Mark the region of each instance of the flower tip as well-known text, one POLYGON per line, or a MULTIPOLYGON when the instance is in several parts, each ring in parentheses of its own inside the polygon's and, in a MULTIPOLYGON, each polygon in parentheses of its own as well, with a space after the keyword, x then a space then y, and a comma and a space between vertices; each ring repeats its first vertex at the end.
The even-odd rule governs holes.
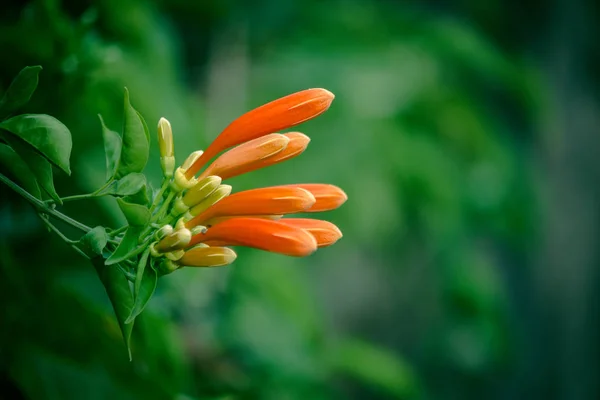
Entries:
POLYGON ((311 141, 310 137, 300 132, 293 131, 295 132, 287 132, 282 135, 285 136, 289 138, 291 142, 296 142, 305 144, 304 148, 311 141))
POLYGON ((301 229, 309 233, 316 241, 318 248, 330 246, 337 242, 343 236, 341 230, 333 223, 326 221, 307 218, 285 218, 280 220, 280 222, 293 227, 301 229))
POLYGON ((330 99, 330 103, 335 99, 335 95, 330 91, 326 89, 322 88, 318 88, 317 90, 321 91, 324 98, 326 98, 330 99))

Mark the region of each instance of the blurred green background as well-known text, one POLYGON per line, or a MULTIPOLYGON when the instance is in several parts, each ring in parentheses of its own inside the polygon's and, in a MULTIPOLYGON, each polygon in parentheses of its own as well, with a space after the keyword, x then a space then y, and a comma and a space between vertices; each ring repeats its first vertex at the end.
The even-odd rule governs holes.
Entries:
MULTIPOLYGON (((339 225, 345 236, 340 242, 303 260, 242 248, 233 266, 211 270, 185 269, 160 280, 156 295, 134 329, 134 361, 129 363, 109 301, 91 265, 43 228, 31 207, 3 186, 0 212, 0 399, 449 399, 600 399, 600 252, 597 245, 600 234, 600 47, 600 8, 596 1, 373 1, 365 0, 223 1, 61 0, 26 1, 6 0, 0 8, 0 91, 25 65, 43 65, 39 89, 24 111, 52 114, 65 123, 73 133, 72 179, 57 171, 57 189, 62 196, 90 192, 103 184, 104 162, 98 112, 114 130, 121 126, 123 86, 130 89, 132 103, 153 127, 162 115, 173 123, 178 160, 207 145, 235 116, 271 100, 308 87, 325 87, 337 95, 330 111, 298 129, 313 138, 307 152, 294 160, 232 180, 235 190, 282 183, 323 182, 342 186, 350 197, 342 208, 323 216, 339 225)), ((120 223, 114 200, 67 203, 64 211, 90 225, 120 223)), ((155 185, 160 181, 156 142, 146 171, 155 185)))

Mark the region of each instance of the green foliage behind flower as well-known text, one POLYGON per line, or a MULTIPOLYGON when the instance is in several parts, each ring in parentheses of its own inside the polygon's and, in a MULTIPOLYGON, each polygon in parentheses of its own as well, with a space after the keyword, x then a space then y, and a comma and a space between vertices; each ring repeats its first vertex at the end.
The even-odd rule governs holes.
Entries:
MULTIPOLYGON (((93 268, 56 237, 50 236, 28 205, 9 192, 2 198, 0 254, 0 369, 3 386, 27 398, 275 398, 514 398, 529 394, 556 393, 553 381, 574 385, 555 348, 536 352, 534 345, 560 324, 538 319, 532 296, 543 288, 532 277, 546 214, 538 195, 540 173, 532 156, 549 117, 548 88, 540 66, 519 51, 531 45, 535 24, 503 25, 514 13, 493 2, 484 7, 471 2, 457 2, 444 8, 435 4, 356 1, 261 2, 252 6, 242 2, 144 2, 135 0, 85 2, 6 2, 0 18, 0 52, 11 55, 0 64, 0 93, 5 94, 12 79, 25 65, 43 65, 38 89, 20 113, 52 115, 72 133, 71 176, 53 166, 54 188, 61 196, 92 192, 106 183, 103 132, 96 115, 101 114, 107 127, 118 131, 123 117, 123 86, 129 87, 131 104, 150 122, 166 116, 177 133, 175 154, 205 147, 234 117, 265 102, 308 87, 326 87, 336 94, 336 101, 327 114, 301 128, 314 133, 302 158, 232 179, 238 189, 320 179, 344 187, 350 199, 344 208, 327 218, 342 228, 345 237, 335 246, 304 260, 241 249, 237 263, 225 270, 182 271, 164 278, 132 333, 133 362, 129 362, 111 305, 93 268)), ((114 227, 126 222, 116 202, 104 198, 63 205, 68 214, 93 226, 99 219, 114 227)), ((153 142, 145 172, 152 186, 160 186, 159 149, 153 142)), ((23 185, 53 194, 50 183, 38 180, 23 185)), ((545 7, 527 2, 539 19, 545 7)), ((0 148, 3 162, 14 154, 0 148)))

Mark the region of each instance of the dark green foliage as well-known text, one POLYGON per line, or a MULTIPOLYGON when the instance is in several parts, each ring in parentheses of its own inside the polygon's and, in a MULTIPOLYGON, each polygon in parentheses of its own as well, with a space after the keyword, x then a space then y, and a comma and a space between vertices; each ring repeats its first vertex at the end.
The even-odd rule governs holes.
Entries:
POLYGON ((157 2, 105 0, 88 2, 7 2, 0 13, 0 51, 6 55, 0 68, 1 171, 28 191, 43 200, 80 193, 110 194, 122 199, 95 199, 63 204, 71 216, 95 228, 89 233, 65 229, 86 254, 98 254, 93 265, 44 229, 32 209, 11 193, 2 197, 0 255, 0 370, 4 379, 26 398, 102 398, 379 399, 598 398, 597 338, 600 330, 596 309, 598 288, 597 214, 598 84, 597 7, 526 2, 518 7, 500 2, 409 2, 369 1, 157 2), (337 95, 328 113, 296 128, 313 139, 306 152, 294 160, 231 180, 234 191, 274 184, 317 181, 338 184, 350 195, 347 205, 327 215, 345 233, 341 242, 304 260, 241 249, 233 266, 210 270, 186 269, 157 280, 152 263, 139 268, 122 261, 136 249, 149 216, 145 211, 161 175, 156 146, 150 144, 156 121, 163 116, 172 122, 178 163, 192 151, 203 148, 235 117, 270 100, 307 87, 325 87, 337 95), (120 244, 105 241, 108 231, 132 223, 120 244), (37 141, 39 131, 56 136, 53 147, 37 141), (124 355, 121 330, 134 361, 124 355), (64 126, 74 135, 72 150, 64 126), (107 263, 108 249, 119 253, 107 263), (144 309, 134 322, 124 322, 144 309), (99 130, 96 114, 104 117, 99 130))

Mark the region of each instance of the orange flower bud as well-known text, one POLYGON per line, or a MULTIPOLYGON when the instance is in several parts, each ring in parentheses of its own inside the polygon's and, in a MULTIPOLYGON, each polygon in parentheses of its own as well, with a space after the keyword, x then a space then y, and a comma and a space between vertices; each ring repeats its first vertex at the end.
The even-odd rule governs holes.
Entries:
POLYGON ((304 218, 288 218, 282 219, 279 222, 302 229, 313 235, 317 242, 318 247, 326 247, 333 244, 343 236, 342 233, 336 225, 327 221, 304 218))
POLYGON ((227 177, 223 177, 223 179, 229 178, 253 171, 283 162, 299 155, 306 149, 310 141, 310 137, 298 132, 290 132, 282 135, 289 138, 289 142, 283 150, 249 165, 243 170, 238 171, 234 174, 229 173, 227 177))
POLYGON ((242 174, 251 169, 252 165, 277 154, 284 150, 291 140, 286 136, 274 133, 260 137, 237 146, 218 157, 200 176, 199 179, 211 175, 215 175, 225 179, 242 174))
POLYGON ((340 188, 336 186, 328 184, 292 184, 287 186, 301 188, 306 190, 312 193, 316 200, 313 206, 306 210, 306 212, 319 212, 332 210, 341 206, 348 198, 345 192, 340 188))
POLYGON ((311 234, 304 230, 272 220, 240 217, 227 220, 213 226, 204 234, 199 234, 192 237, 189 245, 193 245, 204 242, 219 243, 230 245, 250 247, 291 256, 301 257, 312 254, 317 248, 317 242, 311 234))
POLYGON ((284 97, 266 104, 242 115, 225 128, 221 133, 209 146, 206 150, 191 166, 186 172, 186 177, 191 178, 211 159, 220 152, 233 146, 264 135, 286 129, 316 117, 327 110, 335 97, 332 93, 324 89, 308 89, 284 97))
POLYGON ((271 214, 287 214, 301 212, 310 208, 315 202, 314 196, 309 192, 301 188, 282 186, 276 186, 249 190, 233 194, 225 198, 187 222, 185 226, 190 228, 200 224, 205 221, 215 217, 224 216, 237 216, 271 214))
POLYGON ((187 250, 184 254, 182 258, 177 261, 181 266, 196 267, 215 267, 229 265, 237 258, 237 254, 232 249, 225 247, 210 247, 201 245, 187 250))
MULTIPOLYGON (((238 216, 225 216, 221 217, 218 217, 212 218, 206 221, 204 224, 209 227, 216 224, 226 220, 228 219, 240 217, 238 216)), ((284 216, 280 214, 278 215, 272 215, 266 214, 264 215, 243 215, 243 217, 254 218, 266 219, 275 220, 279 220, 284 216)))

